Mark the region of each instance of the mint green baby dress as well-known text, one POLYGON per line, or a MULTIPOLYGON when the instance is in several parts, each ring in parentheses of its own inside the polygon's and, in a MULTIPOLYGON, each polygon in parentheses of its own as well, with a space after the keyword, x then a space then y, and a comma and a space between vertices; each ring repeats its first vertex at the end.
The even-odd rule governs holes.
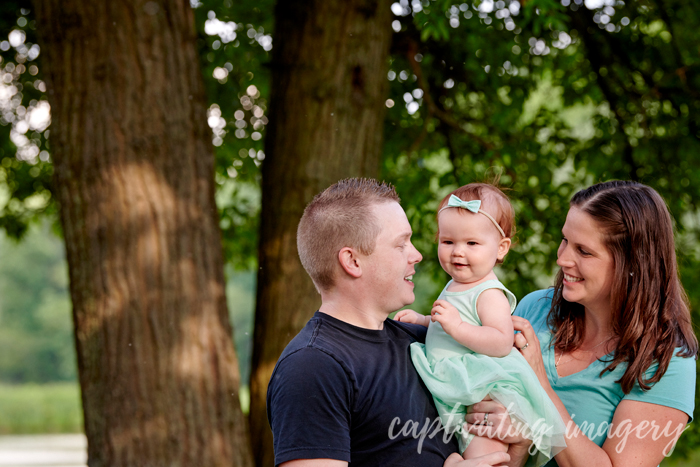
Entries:
MULTIPOLYGON (((411 344, 411 357, 414 365, 433 397, 443 425, 448 433, 456 432, 461 453, 475 436, 461 431, 467 406, 483 400, 487 395, 504 405, 509 411, 514 427, 521 429, 526 437, 532 440, 538 452, 531 456, 529 464, 539 466, 545 463, 565 447, 565 426, 555 406, 540 384, 534 372, 521 354, 514 347, 506 357, 492 357, 475 353, 459 343, 446 333, 438 322, 430 322, 425 344, 415 343, 411 344)), ((447 285, 438 298, 446 300, 458 309, 462 320, 476 326, 482 325, 476 310, 477 299, 483 291, 493 288, 503 290, 509 301, 512 314, 516 304, 515 296, 497 280, 489 280, 468 290, 459 292, 448 292, 447 285)))

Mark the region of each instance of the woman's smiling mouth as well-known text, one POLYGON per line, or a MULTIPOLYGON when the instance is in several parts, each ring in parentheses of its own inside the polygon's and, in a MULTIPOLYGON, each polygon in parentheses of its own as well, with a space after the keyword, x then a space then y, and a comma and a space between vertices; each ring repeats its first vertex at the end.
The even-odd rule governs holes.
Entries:
POLYGON ((579 282, 584 280, 583 278, 579 278, 574 276, 569 275, 565 273, 564 276, 565 281, 573 283, 574 282, 579 282))

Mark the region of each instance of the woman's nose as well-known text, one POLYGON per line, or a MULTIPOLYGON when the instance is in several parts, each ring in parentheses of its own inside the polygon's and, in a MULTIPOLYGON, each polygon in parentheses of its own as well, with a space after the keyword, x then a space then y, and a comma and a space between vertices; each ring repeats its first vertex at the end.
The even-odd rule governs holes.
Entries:
POLYGON ((569 249, 566 245, 561 245, 557 253, 557 259, 556 263, 561 267, 566 267, 571 266, 573 262, 570 254, 569 249))

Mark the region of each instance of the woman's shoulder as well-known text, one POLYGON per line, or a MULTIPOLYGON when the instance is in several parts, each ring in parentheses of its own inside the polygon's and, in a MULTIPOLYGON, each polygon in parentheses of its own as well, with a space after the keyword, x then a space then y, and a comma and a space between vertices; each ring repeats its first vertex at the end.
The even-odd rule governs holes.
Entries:
POLYGON ((553 295, 553 288, 538 290, 527 295, 520 301, 513 315, 519 316, 528 320, 538 334, 543 331, 547 330, 547 326, 546 322, 551 306, 553 295))
MULTIPOLYGON (((696 377, 696 359, 692 357, 682 357, 676 354, 682 349, 677 348, 674 353, 664 374, 658 382, 653 384, 648 391, 642 390, 636 383, 631 392, 623 399, 651 403, 671 407, 686 412, 692 421, 695 399, 696 377)), ((645 375, 648 379, 653 376, 659 365, 655 363, 646 371, 645 375)))
POLYGON ((521 303, 527 303, 531 306, 539 302, 546 302, 546 306, 550 307, 553 296, 554 288, 550 286, 549 288, 538 290, 530 293, 525 296, 521 301, 521 303))

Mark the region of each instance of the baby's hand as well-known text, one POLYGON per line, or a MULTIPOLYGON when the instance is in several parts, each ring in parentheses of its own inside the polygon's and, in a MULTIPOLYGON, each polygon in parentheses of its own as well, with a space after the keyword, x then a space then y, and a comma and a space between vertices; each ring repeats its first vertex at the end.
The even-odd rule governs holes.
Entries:
POLYGON ((410 323, 417 324, 427 327, 429 324, 430 318, 427 316, 418 313, 413 310, 405 309, 401 310, 395 315, 394 320, 406 323, 410 323))
POLYGON ((431 319, 435 322, 439 322, 445 331, 446 332, 451 335, 462 322, 459 312, 455 307, 445 300, 436 300, 431 311, 431 319))

